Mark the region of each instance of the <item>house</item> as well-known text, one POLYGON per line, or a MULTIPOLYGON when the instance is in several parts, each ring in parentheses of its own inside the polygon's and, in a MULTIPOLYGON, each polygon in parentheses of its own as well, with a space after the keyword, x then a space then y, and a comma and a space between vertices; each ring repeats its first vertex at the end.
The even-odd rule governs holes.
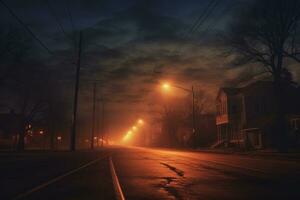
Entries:
MULTIPOLYGON (((222 146, 227 147, 250 147, 258 149, 274 146, 274 128, 274 120, 276 105, 274 100, 275 96, 274 93, 272 81, 258 81, 242 87, 220 88, 216 99, 217 113, 216 117, 217 135, 217 142, 211 147, 218 147, 222 146)), ((290 138, 299 138, 300 118, 300 91, 298 86, 287 86, 285 89, 286 100, 285 104, 285 117, 288 128, 290 138)))

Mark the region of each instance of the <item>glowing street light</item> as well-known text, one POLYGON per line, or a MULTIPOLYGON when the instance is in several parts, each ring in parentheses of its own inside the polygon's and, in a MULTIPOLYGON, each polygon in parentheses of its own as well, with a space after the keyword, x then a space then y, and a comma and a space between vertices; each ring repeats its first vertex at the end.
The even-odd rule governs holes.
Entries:
POLYGON ((139 119, 138 122, 138 124, 143 125, 144 123, 145 122, 141 119, 139 119))
POLYGON ((180 89, 192 94, 192 117, 193 123, 192 121, 193 127, 192 131, 194 138, 195 136, 195 95, 194 88, 192 85, 191 89, 188 89, 181 86, 175 85, 171 85, 168 83, 164 83, 162 86, 162 88, 166 91, 170 90, 171 87, 180 89))
POLYGON ((140 125, 141 127, 144 123, 143 119, 139 118, 141 119, 138 119, 136 125, 132 126, 130 130, 126 133, 122 140, 124 142, 125 142, 132 138, 134 131, 135 133, 138 129, 140 125))
POLYGON ((170 90, 170 84, 166 83, 165 82, 162 86, 163 89, 167 91, 170 90))
POLYGON ((124 142, 131 138, 132 134, 132 131, 128 131, 127 133, 123 138, 123 140, 124 142))

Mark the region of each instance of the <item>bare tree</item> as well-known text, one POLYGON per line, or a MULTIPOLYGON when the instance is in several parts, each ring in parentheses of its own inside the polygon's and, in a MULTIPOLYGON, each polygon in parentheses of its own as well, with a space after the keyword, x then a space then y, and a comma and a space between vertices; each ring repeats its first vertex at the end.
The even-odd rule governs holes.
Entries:
POLYGON ((5 93, 1 93, 2 97, 2 101, 5 105, 13 110, 16 115, 18 119, 18 124, 14 125, 18 127, 18 142, 17 149, 21 151, 24 150, 24 138, 26 134, 26 127, 30 124, 36 121, 44 119, 46 112, 48 108, 47 100, 49 89, 49 85, 47 79, 47 75, 39 63, 28 62, 28 63, 19 64, 15 64, 11 73, 11 77, 7 80, 6 89, 5 93))
POLYGON ((182 143, 181 138, 178 137, 178 130, 180 126, 182 126, 184 119, 184 114, 177 106, 171 105, 165 105, 161 113, 160 120, 162 125, 163 135, 165 136, 164 141, 165 139, 164 143, 169 143, 169 146, 177 146, 181 144, 182 143))
POLYGON ((234 21, 231 27, 231 30, 226 38, 226 45, 231 48, 231 52, 235 57, 235 64, 240 65, 251 63, 257 63, 268 73, 272 74, 274 85, 274 92, 277 97, 276 99, 277 107, 277 121, 278 127, 274 128, 278 131, 278 141, 283 140, 285 129, 283 121, 284 112, 284 99, 283 88, 287 80, 291 80, 290 74, 287 68, 287 62, 291 60, 298 62, 300 62, 300 37, 299 33, 300 11, 300 0, 256 0, 252 2, 239 12, 234 21))
MULTIPOLYGON (((194 146, 195 147, 199 145, 199 140, 201 132, 201 122, 206 111, 205 107, 206 108, 207 108, 209 104, 207 97, 204 91, 200 88, 195 87, 194 92, 194 102, 195 122, 195 137, 190 137, 190 145, 194 146)), ((185 122, 186 126, 191 128, 192 130, 192 119, 193 115, 191 97, 192 99, 192 95, 190 94, 186 99, 185 101, 189 108, 185 110, 185 122)))

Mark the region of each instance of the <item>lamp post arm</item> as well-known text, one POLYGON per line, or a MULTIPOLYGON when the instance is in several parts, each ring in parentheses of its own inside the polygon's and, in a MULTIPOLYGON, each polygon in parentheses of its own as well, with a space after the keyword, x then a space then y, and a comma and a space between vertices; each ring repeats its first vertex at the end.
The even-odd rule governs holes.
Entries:
MULTIPOLYGON (((193 89, 189 89, 176 85, 171 85, 172 87, 180 89, 190 93, 193 93, 193 89)), ((192 88, 193 88, 193 87, 192 86, 192 88)))

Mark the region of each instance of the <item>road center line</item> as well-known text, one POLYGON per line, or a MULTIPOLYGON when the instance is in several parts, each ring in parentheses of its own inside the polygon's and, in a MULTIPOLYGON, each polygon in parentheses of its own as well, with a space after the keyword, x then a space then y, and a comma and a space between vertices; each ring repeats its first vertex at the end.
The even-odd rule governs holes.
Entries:
POLYGON ((109 156, 110 169, 112 177, 114 188, 117 200, 125 200, 125 198, 122 191, 118 178, 116 173, 112 159, 112 158, 113 157, 109 156))
POLYGON ((13 199, 13 200, 17 200, 22 199, 37 191, 46 187, 64 178, 65 177, 75 173, 76 172, 89 166, 96 163, 97 162, 107 157, 107 155, 106 155, 104 156, 103 156, 87 163, 79 167, 68 172, 46 182, 31 189, 21 194, 20 194, 14 198, 13 199))

